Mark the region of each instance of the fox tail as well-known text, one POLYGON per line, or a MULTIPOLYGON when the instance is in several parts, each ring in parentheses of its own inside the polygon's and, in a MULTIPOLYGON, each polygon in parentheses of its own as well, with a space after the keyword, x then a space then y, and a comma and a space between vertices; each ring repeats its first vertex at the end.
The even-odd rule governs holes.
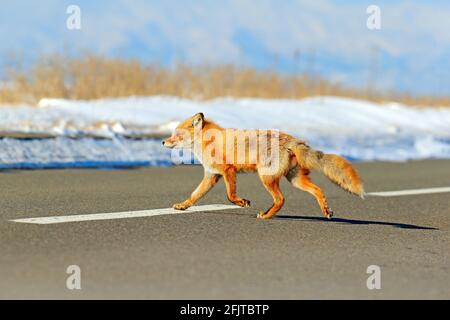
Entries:
POLYGON ((364 199, 365 193, 362 181, 358 173, 348 161, 342 157, 334 154, 326 154, 320 151, 313 150, 310 147, 303 143, 297 143, 292 149, 301 167, 308 169, 314 169, 320 171, 328 178, 343 189, 364 199))

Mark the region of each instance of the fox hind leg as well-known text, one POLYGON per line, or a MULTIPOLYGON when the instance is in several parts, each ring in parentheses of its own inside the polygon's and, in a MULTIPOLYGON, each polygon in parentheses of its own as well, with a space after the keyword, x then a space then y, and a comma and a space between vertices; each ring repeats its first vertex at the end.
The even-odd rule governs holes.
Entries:
POLYGON ((292 183, 292 185, 296 187, 313 195, 316 199, 320 207, 322 212, 326 218, 331 219, 333 215, 333 211, 329 207, 325 196, 320 188, 312 182, 309 176, 309 170, 305 169, 298 169, 292 174, 287 176, 288 180, 292 183))
POLYGON ((264 212, 260 212, 257 216, 257 218, 262 219, 269 219, 276 215, 276 214, 282 207, 284 203, 284 197, 280 189, 279 185, 280 177, 266 176, 260 175, 260 178, 264 186, 268 192, 272 195, 274 203, 271 208, 264 212))

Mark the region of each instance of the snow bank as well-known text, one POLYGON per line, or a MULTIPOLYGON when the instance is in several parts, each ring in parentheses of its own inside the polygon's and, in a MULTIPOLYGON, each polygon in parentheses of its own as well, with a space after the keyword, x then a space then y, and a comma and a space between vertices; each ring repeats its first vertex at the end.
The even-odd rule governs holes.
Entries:
POLYGON ((160 141, 150 140, 126 140, 117 138, 100 140, 90 138, 74 139, 59 137, 54 139, 32 139, 28 140, 8 139, 0 139, 0 169, 21 168, 59 168, 82 167, 101 167, 106 168, 140 166, 166 166, 171 164, 171 154, 165 150, 161 150, 161 145, 160 141))
POLYGON ((436 158, 450 158, 450 109, 440 108, 411 108, 396 104, 379 105, 363 101, 332 97, 311 98, 302 100, 275 100, 223 98, 204 102, 168 97, 157 96, 153 97, 136 97, 87 101, 73 101, 58 99, 43 99, 37 107, 31 106, 0 107, 0 133, 8 132, 50 135, 55 139, 26 140, 0 139, 0 166, 24 163, 43 165, 50 163, 61 163, 69 166, 81 163, 144 163, 149 165, 170 164, 167 151, 163 149, 158 141, 148 139, 139 141, 129 139, 168 135, 179 121, 198 112, 202 112, 207 116, 225 127, 243 128, 280 129, 306 140, 313 146, 328 152, 336 152, 355 160, 380 160, 401 161, 411 159, 436 158))

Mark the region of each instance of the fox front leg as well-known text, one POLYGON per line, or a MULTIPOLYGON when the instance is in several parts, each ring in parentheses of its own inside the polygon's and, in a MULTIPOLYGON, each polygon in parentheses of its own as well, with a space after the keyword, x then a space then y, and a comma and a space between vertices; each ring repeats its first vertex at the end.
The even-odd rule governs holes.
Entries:
POLYGON ((228 200, 234 204, 239 206, 242 207, 250 207, 250 201, 248 200, 239 198, 236 194, 236 170, 232 168, 227 169, 224 174, 224 179, 226 187, 228 200))
POLYGON ((204 177, 198 186, 192 193, 190 197, 183 202, 175 205, 172 207, 177 210, 185 210, 192 206, 206 194, 220 179, 220 175, 205 173, 204 177))

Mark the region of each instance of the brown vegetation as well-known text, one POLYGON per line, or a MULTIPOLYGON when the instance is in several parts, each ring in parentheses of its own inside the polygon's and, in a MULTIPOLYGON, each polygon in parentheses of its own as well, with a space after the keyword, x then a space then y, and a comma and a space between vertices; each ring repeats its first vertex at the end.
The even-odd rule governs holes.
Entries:
POLYGON ((110 97, 166 95, 205 100, 224 96, 243 97, 296 99, 308 97, 329 95, 365 99, 378 102, 395 101, 411 105, 450 106, 450 98, 423 97, 395 94, 368 93, 367 90, 347 88, 320 78, 303 75, 282 75, 273 71, 260 71, 246 67, 237 67, 229 65, 217 66, 189 66, 182 64, 169 68, 153 65, 146 65, 134 60, 125 60, 101 57, 94 55, 86 55, 81 58, 71 58, 56 56, 42 58, 29 68, 17 68, 9 70, 5 76, 5 84, 0 87, 0 103, 17 103, 22 102, 35 103, 44 97, 76 99, 94 99, 110 97))

